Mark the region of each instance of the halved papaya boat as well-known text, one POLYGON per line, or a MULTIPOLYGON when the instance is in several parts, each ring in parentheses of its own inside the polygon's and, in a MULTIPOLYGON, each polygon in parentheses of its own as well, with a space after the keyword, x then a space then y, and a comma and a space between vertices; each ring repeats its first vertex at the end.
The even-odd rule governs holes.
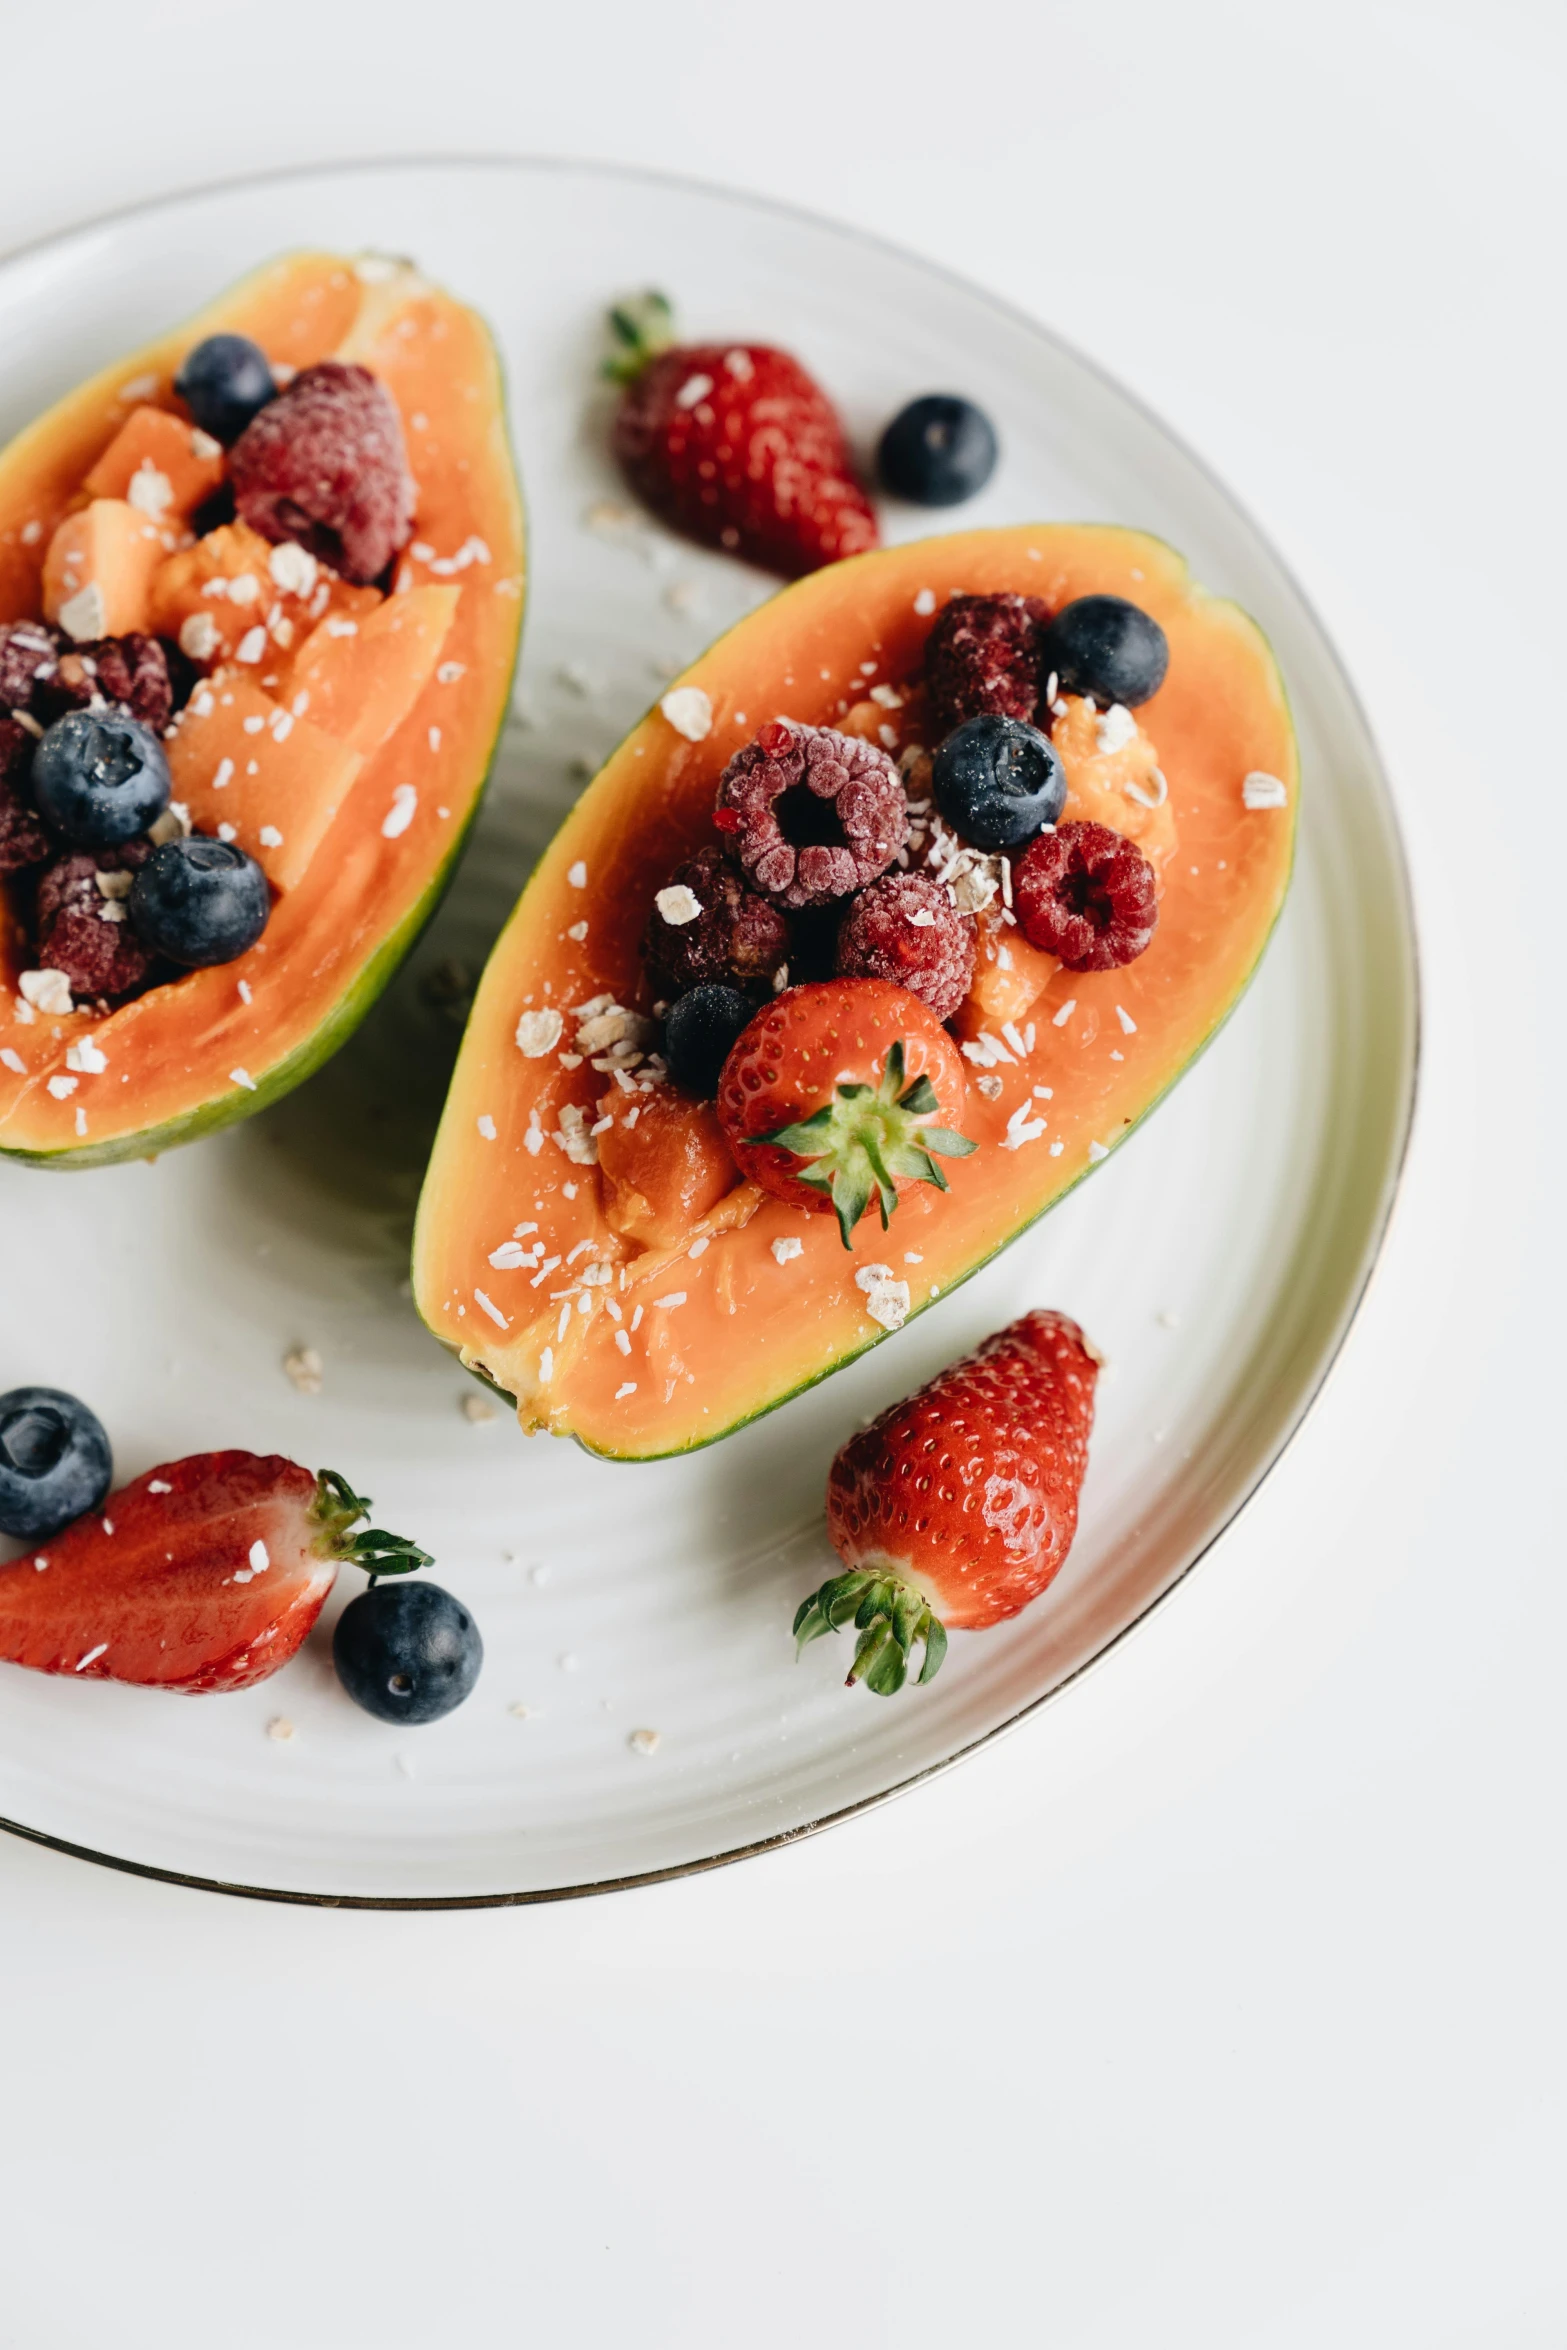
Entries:
POLYGON ((876 552, 820 570, 782 592, 705 652, 616 750, 543 857, 492 955, 475 1003, 423 1191, 415 1239, 414 1294, 425 1321, 471 1370, 516 1401, 523 1426, 571 1436, 598 1455, 645 1460, 708 1444, 828 1374, 973 1273, 1105 1159, 1201 1052, 1247 987, 1279 914, 1291 872, 1299 764, 1285 691, 1265 637, 1239 607, 1205 594, 1165 543, 1119 527, 1044 525, 963 533, 876 552), (650 1124, 674 1089, 656 1082, 654 1006, 640 951, 656 895, 679 863, 715 843, 715 788, 730 756, 775 716, 900 744, 933 618, 953 595, 1026 595, 1055 610, 1101 593, 1131 600, 1163 626, 1170 653, 1165 683, 1135 714, 1096 730, 1092 703, 1058 703, 1070 790, 1065 816, 1108 823, 1137 838, 1160 872, 1159 920, 1149 949, 1119 969, 1069 971, 1027 945, 998 910, 982 933, 972 993, 953 1020, 970 1080, 964 1127, 979 1149, 946 1167, 950 1189, 911 1189, 886 1232, 867 1215, 846 1251, 832 1216, 806 1214, 722 1169, 706 1104, 683 1121, 685 1229, 675 1231, 629 1191, 608 1084, 645 1089, 650 1124))
POLYGON ((165 739, 173 795, 185 824, 237 844, 262 865, 274 901, 263 934, 238 960, 159 976, 127 1000, 75 1001, 34 965, 25 889, 0 883, 0 1154, 47 1167, 83 1167, 156 1153, 242 1118, 298 1085, 343 1042, 387 983, 439 901, 478 806, 508 703, 525 602, 523 521, 497 356, 483 320, 404 262, 301 251, 264 265, 203 312, 74 390, 0 453, 0 624, 49 618, 78 639, 141 631, 194 655, 199 674, 165 739), (360 585, 223 515, 223 449, 193 424, 174 386, 183 358, 217 333, 257 344, 281 386, 328 359, 371 371, 395 404, 416 492, 411 533, 386 577, 360 585), (85 621, 69 600, 86 583, 92 609, 85 621))

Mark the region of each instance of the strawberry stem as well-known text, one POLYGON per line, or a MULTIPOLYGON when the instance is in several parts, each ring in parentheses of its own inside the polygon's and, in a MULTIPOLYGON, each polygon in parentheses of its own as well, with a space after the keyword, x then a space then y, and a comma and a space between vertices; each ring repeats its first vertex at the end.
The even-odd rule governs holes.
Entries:
POLYGON ((601 373, 609 380, 625 386, 636 380, 655 357, 675 343, 673 310, 668 298, 655 290, 651 290, 614 306, 608 314, 609 326, 617 347, 601 364, 601 373))
POLYGON ((326 1555, 358 1564, 368 1572, 372 1586, 379 1576, 409 1573, 433 1564, 433 1557, 406 1538, 373 1527, 352 1532, 360 1519, 367 1517, 372 1506, 368 1497, 359 1496, 340 1474, 329 1469, 318 1472, 316 1495, 310 1512, 319 1526, 326 1555))
POLYGON ((900 1038, 889 1046, 881 1080, 875 1087, 860 1081, 838 1083, 832 1101, 805 1118, 753 1139, 783 1148, 812 1164, 796 1180, 828 1196, 837 1214, 843 1246, 852 1248, 852 1232, 875 1196, 884 1231, 897 1204, 896 1178, 924 1181, 945 1192, 948 1182, 931 1153, 962 1158, 978 1148, 974 1141, 946 1128, 916 1123, 941 1106, 928 1074, 923 1073, 905 1088, 905 1047, 900 1038))
POLYGON ((923 1659, 916 1685, 928 1684, 939 1670, 947 1650, 947 1633, 920 1590, 885 1570, 859 1569, 831 1578, 801 1604, 793 1624, 798 1651, 815 1638, 852 1620, 860 1633, 845 1686, 862 1682, 876 1694, 891 1695, 905 1685, 914 1645, 923 1644, 923 1659))

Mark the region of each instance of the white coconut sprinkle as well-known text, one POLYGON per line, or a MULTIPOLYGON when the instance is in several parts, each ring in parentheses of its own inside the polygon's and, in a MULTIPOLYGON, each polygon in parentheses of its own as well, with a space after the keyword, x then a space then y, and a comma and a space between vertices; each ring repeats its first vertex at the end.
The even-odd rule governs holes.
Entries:
POLYGON ((1087 1155, 1090 1163, 1096 1163, 1106 1158, 1109 1154, 1108 1147, 1096 1140, 1090 1140, 1087 1155))
POLYGON ((614 1341, 617 1348, 623 1355, 629 1356, 632 1351, 630 1338, 624 1328, 618 1328, 614 1334, 614 1341))
POLYGON ((74 1668, 78 1674, 107 1651, 108 1642, 104 1641, 99 1643, 82 1656, 74 1668))
POLYGON ((866 1295, 865 1311, 871 1319, 889 1331, 899 1328, 909 1315, 911 1295, 908 1283, 898 1278, 889 1265, 877 1264, 860 1268, 855 1275, 856 1286, 866 1295))
POLYGON ((478 1134, 486 1140, 496 1140, 497 1130, 495 1120, 489 1113, 480 1114, 476 1122, 478 1134))
POLYGON ((62 605, 58 613, 59 624, 75 642, 93 641, 107 634, 107 606, 102 587, 95 581, 90 581, 62 605))
POLYGON ((51 968, 21 972, 17 985, 26 1004, 48 1016, 67 1016, 73 1009, 69 983, 64 973, 51 968))
POLYGON ((690 887, 683 885, 673 885, 659 890, 655 897, 655 906, 661 918, 669 925, 675 927, 684 926, 697 918, 704 909, 690 887))
POLYGON ((268 824, 260 827, 258 834, 258 844, 265 848, 274 849, 284 846, 284 837, 281 831, 275 826, 268 824))
POLYGON ((571 887, 581 890, 587 888, 588 874, 585 862, 579 859, 569 867, 566 878, 571 887))
POLYGON ((1100 755, 1112 755, 1134 740, 1138 731, 1137 722, 1131 710, 1121 703, 1113 703, 1096 721, 1097 748, 1100 755))
POLYGON ((688 1293, 683 1289, 668 1294, 653 1301, 655 1308, 674 1309, 684 1305, 687 1301, 688 1293))
POLYGON ((771 1244, 771 1251, 777 1263, 781 1266, 803 1255, 803 1240, 794 1236, 786 1236, 774 1240, 771 1244))
POLYGON ((1052 1024, 1060 1029, 1066 1025, 1076 1008, 1076 997, 1067 999, 1053 1016, 1052 1024))
POLYGON ((563 1034, 564 1022, 560 1011, 551 1007, 524 1012, 519 1019, 515 1032, 515 1043, 525 1058, 542 1058, 554 1050, 563 1034))
POLYGON ((418 797, 416 787, 405 783, 395 787, 390 808, 380 827, 382 837, 390 840, 400 837, 409 829, 417 809, 418 797))
POLYGON ((213 617, 205 612, 199 611, 189 615, 182 623, 178 635, 179 648, 194 662, 204 663, 216 652, 221 641, 219 629, 213 617))
POLYGON ((1245 775, 1242 785, 1242 801, 1248 812, 1284 808, 1288 803, 1287 787, 1281 779, 1266 771, 1254 770, 1245 775))
POLYGON ((47 1090, 56 1100, 64 1100, 77 1090, 79 1080, 76 1076, 56 1075, 49 1078, 47 1082, 47 1090))
POLYGON ((923 617, 933 614, 937 605, 934 591, 929 588, 923 588, 915 595, 913 607, 916 614, 923 617))
POLYGON ((26 1075, 26 1065, 14 1049, 8 1046, 0 1049, 0 1063, 15 1074, 26 1075))
POLYGON ((510 1327, 508 1318, 482 1289, 474 1288, 474 1297, 476 1302, 497 1327, 504 1331, 510 1327))
POLYGON ((624 1381, 615 1391, 614 1400, 623 1400, 637 1392, 637 1381, 624 1381))
POLYGON ((632 1751, 644 1757, 650 1757, 655 1753, 661 1741, 661 1733, 652 1729, 641 1728, 631 1731, 626 1742, 632 1751))
POLYGON ((1119 1002, 1115 1007, 1117 1017, 1123 1032, 1128 1035, 1137 1033, 1137 1023, 1119 1002))
POLYGON ((659 707, 664 717, 674 730, 684 738, 694 743, 703 741, 712 732, 713 716, 711 699, 703 689, 692 685, 672 689, 662 697, 659 707))

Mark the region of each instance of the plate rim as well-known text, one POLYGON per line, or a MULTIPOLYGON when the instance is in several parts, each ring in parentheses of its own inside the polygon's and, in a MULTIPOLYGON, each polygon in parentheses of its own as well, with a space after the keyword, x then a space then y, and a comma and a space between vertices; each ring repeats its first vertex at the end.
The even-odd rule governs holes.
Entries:
POLYGON ((526 1907, 643 1889, 755 1859, 872 1812, 953 1769, 1008 1735, 1105 1664, 1179 1592, 1239 1520, 1311 1418, 1338 1366, 1380 1266, 1403 1191, 1421 1092, 1425 1014, 1421 945, 1408 852, 1386 760, 1357 685, 1318 609, 1273 538, 1212 464, 1137 391, 1052 326, 976 279, 889 237, 792 201, 693 174, 607 159, 509 150, 400 153, 291 164, 210 179, 101 211, 0 253, 0 300, 13 271, 110 228, 222 196, 307 179, 344 179, 370 173, 492 170, 557 171, 683 190, 828 232, 846 243, 876 251, 945 281, 1065 356, 1151 424, 1233 512, 1273 561, 1320 640, 1369 750, 1386 813, 1407 967, 1410 1022, 1409 1057, 1395 1140, 1356 1282, 1331 1341, 1283 1431, 1222 1520, 1166 1586, 1093 1655, 1001 1722, 892 1785, 760 1839, 649 1870, 565 1885, 465 1894, 340 1894, 261 1885, 192 1873, 97 1849, 0 1814, 0 1833, 143 1880, 233 1897, 307 1908, 410 1912, 526 1907))

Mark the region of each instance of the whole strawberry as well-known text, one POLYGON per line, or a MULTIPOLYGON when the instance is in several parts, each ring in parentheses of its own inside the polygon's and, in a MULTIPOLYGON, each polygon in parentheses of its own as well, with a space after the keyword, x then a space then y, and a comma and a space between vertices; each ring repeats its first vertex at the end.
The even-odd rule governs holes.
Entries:
POLYGON ((193 1456, 149 1471, 0 1572, 0 1659, 47 1672, 103 1678, 194 1693, 244 1688, 271 1675, 296 1652, 319 1614, 342 1560, 351 1559, 375 1575, 402 1573, 431 1562, 404 1539, 373 1530, 352 1533, 369 1506, 331 1471, 315 1474, 284 1458, 231 1451, 193 1456))
POLYGON ((852 1248, 854 1228, 875 1198, 885 1230, 900 1194, 916 1181, 949 1188, 935 1157, 964 1158, 978 1147, 958 1130, 967 1096, 962 1061, 941 1023, 919 998, 900 986, 875 978, 844 978, 787 989, 756 1015, 735 1040, 718 1079, 717 1111, 727 1144, 742 1173, 766 1192, 801 1208, 837 1213, 844 1247, 852 1248))
POLYGON ((685 535, 790 578, 878 546, 875 512, 853 471, 842 423, 823 391, 792 355, 769 346, 732 344, 677 345, 668 301, 653 293, 611 312, 610 324, 620 347, 604 371, 626 387, 614 422, 613 449, 633 489, 656 514, 685 535))
POLYGON ((914 1645, 924 1647, 919 1682, 932 1680, 947 1650, 946 1627, 983 1630, 1022 1611, 1054 1578, 1073 1542, 1099 1366, 1076 1323, 1056 1312, 1033 1310, 945 1370, 913 1397, 890 1408, 839 1452, 830 1472, 827 1497, 828 1530, 847 1568, 803 1603, 793 1625, 799 1645, 852 1621, 860 1632, 848 1680, 886 1695, 904 1686, 914 1645))

